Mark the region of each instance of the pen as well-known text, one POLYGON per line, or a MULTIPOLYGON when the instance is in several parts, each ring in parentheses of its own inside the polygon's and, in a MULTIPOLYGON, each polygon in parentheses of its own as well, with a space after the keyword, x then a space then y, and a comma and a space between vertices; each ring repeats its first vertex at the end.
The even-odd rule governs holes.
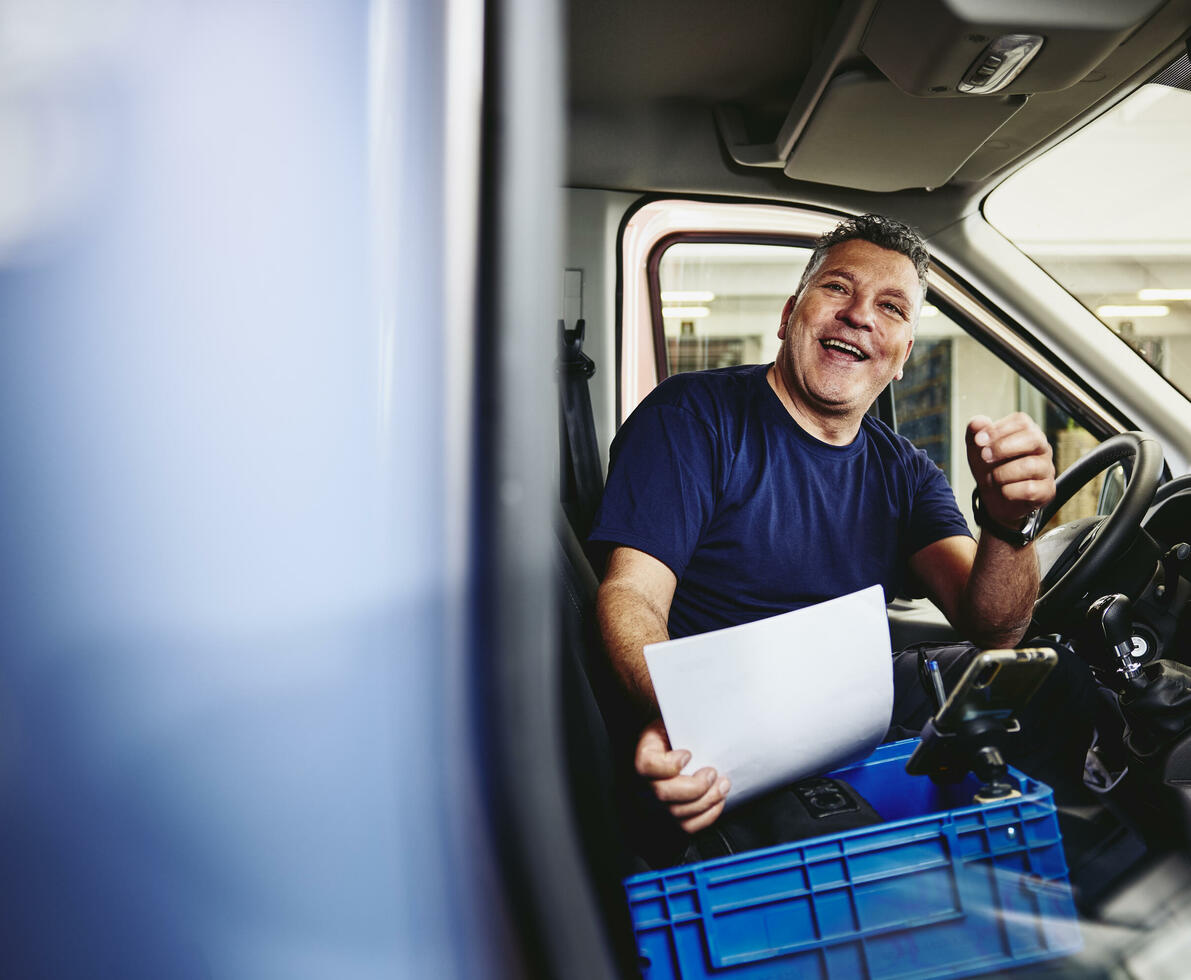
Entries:
POLYGON ((935 659, 928 660, 927 669, 933 688, 935 696, 937 709, 941 709, 945 701, 946 695, 938 663, 935 659))

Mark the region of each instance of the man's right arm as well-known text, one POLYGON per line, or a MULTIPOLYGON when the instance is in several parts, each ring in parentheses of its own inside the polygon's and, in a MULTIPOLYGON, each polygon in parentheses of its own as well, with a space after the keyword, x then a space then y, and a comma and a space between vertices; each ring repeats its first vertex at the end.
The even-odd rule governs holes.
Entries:
POLYGON ((644 645, 668 640, 667 620, 677 581, 675 575, 664 563, 641 551, 623 546, 614 549, 599 588, 597 606, 603 640, 617 674, 636 705, 650 716, 656 716, 659 711, 643 652, 644 645))
POLYGON ((691 834, 713 823, 722 812, 730 781, 718 778, 715 770, 708 767, 688 776, 680 773, 691 757, 687 750, 672 750, 659 710, 643 652, 644 645, 669 639, 666 624, 677 581, 669 567, 646 553, 628 547, 617 547, 612 553, 598 593, 597 606, 604 643, 619 678, 639 708, 653 720, 645 727, 638 741, 634 764, 638 773, 649 780, 658 799, 665 803, 684 830, 691 834))

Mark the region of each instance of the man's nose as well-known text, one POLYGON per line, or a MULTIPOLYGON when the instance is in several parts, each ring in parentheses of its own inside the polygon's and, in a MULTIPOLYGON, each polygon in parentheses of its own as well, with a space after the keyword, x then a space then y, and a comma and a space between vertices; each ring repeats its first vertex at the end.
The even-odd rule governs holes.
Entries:
POLYGON ((837 317, 856 329, 872 330, 875 325, 875 304, 871 298, 857 294, 850 296, 849 302, 842 307, 838 313, 837 317))

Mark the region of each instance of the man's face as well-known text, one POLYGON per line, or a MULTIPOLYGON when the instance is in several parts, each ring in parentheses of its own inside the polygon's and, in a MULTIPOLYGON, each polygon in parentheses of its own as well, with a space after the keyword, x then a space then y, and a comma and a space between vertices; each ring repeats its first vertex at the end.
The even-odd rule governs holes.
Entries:
POLYGON ((822 417, 859 419, 889 382, 899 376, 913 344, 913 328, 921 302, 921 286, 913 264, 907 256, 862 240, 850 240, 830 248, 820 269, 810 280, 796 302, 792 296, 785 305, 778 335, 782 342, 777 364, 790 394, 805 410, 822 417))

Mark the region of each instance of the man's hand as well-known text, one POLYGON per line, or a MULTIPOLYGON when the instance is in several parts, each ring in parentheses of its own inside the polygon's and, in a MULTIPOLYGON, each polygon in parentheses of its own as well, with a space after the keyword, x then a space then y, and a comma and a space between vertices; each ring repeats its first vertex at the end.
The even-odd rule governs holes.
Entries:
POLYGON ((722 813, 731 782, 726 778, 718 779, 715 769, 706 767, 689 776, 680 775, 682 768, 691 760, 689 751, 672 749, 662 719, 656 719, 643 730, 638 742, 635 758, 635 768, 639 774, 650 781, 655 795, 661 802, 665 803, 684 831, 691 834, 710 826, 722 813))
MULTIPOLYGON (((1039 568, 1035 548, 1017 548, 992 534, 981 534, 978 543, 961 534, 934 541, 911 556, 909 565, 925 589, 960 634, 983 648, 1016 646, 1028 631, 1039 586, 1039 568)), ((1039 427, 1025 414, 1019 412, 995 422, 982 415, 972 419, 966 431, 967 456, 986 518, 1009 528, 1020 528, 1024 518, 1055 498, 1055 475, 1051 449, 1039 427)))
POLYGON ((1040 428, 1028 415, 1018 412, 995 422, 985 416, 977 416, 970 421, 966 435, 968 461, 987 517, 1009 528, 1017 528, 1032 511, 1049 503, 1055 496, 1055 475, 1052 450, 1040 428))

